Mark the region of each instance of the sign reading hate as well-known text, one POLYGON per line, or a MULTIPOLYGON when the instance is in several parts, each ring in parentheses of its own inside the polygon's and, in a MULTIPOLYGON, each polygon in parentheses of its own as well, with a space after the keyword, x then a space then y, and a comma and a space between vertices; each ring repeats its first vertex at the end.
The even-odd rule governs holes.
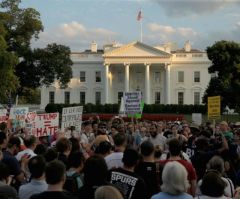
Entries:
POLYGON ((59 125, 59 113, 48 113, 44 114, 37 114, 34 120, 32 128, 32 134, 36 136, 37 137, 53 135, 53 134, 57 133, 59 125))
POLYGON ((77 107, 73 107, 63 108, 62 114, 62 118, 61 129, 63 130, 68 127, 74 126, 77 129, 75 130, 80 130, 81 128, 82 117, 83 107, 81 106, 75 106, 77 107))
POLYGON ((123 95, 124 101, 125 113, 128 114, 137 114, 141 113, 141 101, 142 95, 141 97, 141 92, 137 91, 135 92, 124 92, 124 97, 123 95))

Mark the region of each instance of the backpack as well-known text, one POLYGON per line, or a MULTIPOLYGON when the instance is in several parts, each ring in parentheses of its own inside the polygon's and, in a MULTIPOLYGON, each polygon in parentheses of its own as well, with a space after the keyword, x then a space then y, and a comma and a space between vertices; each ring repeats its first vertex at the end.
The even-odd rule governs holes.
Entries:
POLYGON ((69 176, 67 174, 66 179, 63 189, 67 191, 72 193, 73 195, 77 193, 79 189, 78 184, 78 179, 82 177, 81 176, 79 173, 74 173, 73 175, 69 176))

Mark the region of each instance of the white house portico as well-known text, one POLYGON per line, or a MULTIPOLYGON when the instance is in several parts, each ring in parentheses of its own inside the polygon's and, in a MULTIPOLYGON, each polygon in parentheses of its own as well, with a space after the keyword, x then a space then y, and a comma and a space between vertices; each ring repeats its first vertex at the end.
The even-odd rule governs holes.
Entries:
POLYGON ((188 41, 183 48, 172 51, 168 46, 154 47, 139 42, 135 42, 122 46, 115 44, 105 45, 103 50, 97 50, 97 44, 93 42, 90 50, 79 53, 72 53, 71 57, 74 63, 72 67, 73 73, 73 77, 67 89, 60 89, 56 81, 51 87, 42 87, 41 98, 41 107, 44 108, 49 102, 62 103, 119 103, 124 91, 141 91, 143 95, 145 103, 150 104, 156 103, 161 104, 199 104, 210 79, 208 72, 208 68, 211 63, 208 59, 206 53, 192 48, 188 41))

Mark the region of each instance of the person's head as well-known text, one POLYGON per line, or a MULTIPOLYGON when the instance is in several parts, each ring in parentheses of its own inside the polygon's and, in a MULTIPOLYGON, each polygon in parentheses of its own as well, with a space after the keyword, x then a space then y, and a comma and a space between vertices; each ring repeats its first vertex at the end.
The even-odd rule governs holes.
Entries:
POLYGON ((209 160, 209 161, 207 165, 207 169, 210 170, 215 170, 217 171, 221 174, 225 173, 224 172, 224 160, 219 156, 215 156, 213 157, 209 160))
POLYGON ((6 148, 7 146, 7 137, 5 132, 1 131, 0 132, 0 150, 2 148, 6 148))
POLYGON ((95 192, 95 199, 123 199, 123 197, 119 190, 116 188, 112 186, 102 186, 98 188, 97 189, 95 192))
POLYGON ((7 165, 2 162, 0 162, 0 181, 4 181, 7 182, 8 180, 9 175, 10 177, 10 171, 7 165))
POLYGON ((7 133, 7 123, 6 122, 2 122, 1 124, 0 122, 0 131, 1 131, 5 133, 7 133))
POLYGON ((136 166, 140 158, 139 154, 135 149, 129 148, 124 151, 122 161, 125 167, 127 167, 131 168, 136 166))
POLYGON ((82 169, 84 165, 84 157, 82 153, 80 152, 73 152, 75 153, 71 153, 68 157, 68 167, 70 168, 74 168, 78 170, 79 173, 82 169))
POLYGON ((98 146, 96 148, 95 153, 100 155, 105 156, 111 153, 112 146, 110 142, 108 141, 103 141, 101 142, 100 142, 98 146))
POLYGON ((140 132, 145 135, 146 135, 147 131, 147 128, 143 126, 140 128, 140 132))
POLYGON ((161 187, 161 190, 164 192, 174 195, 179 195, 182 193, 186 192, 189 186, 189 181, 188 183, 187 175, 188 175, 186 170, 185 167, 176 161, 170 161, 172 162, 168 162, 164 167, 162 175, 162 179, 163 183, 161 187))
POLYGON ((58 155, 57 151, 53 148, 49 148, 46 152, 44 156, 44 157, 47 162, 50 162, 57 159, 58 155))
POLYGON ((117 134, 113 136, 113 140, 116 147, 124 146, 125 147, 127 142, 126 135, 123 133, 117 133, 117 134))
POLYGON ((140 146, 141 155, 145 157, 147 157, 153 155, 154 155, 154 146, 152 142, 148 141, 144 141, 140 146))
POLYGON ((196 149, 200 151, 204 151, 208 150, 209 142, 207 138, 205 137, 201 137, 197 139, 195 143, 196 145, 196 149))
POLYGON ((224 192, 224 190, 226 186, 225 182, 221 179, 221 177, 217 171, 212 170, 208 172, 204 175, 204 176, 202 180, 202 185, 201 183, 200 189, 203 195, 209 196, 212 197, 219 197, 223 196, 224 192))
POLYGON ((34 152, 35 154, 40 155, 44 155, 46 152, 47 151, 47 147, 46 146, 42 144, 38 144, 35 149, 34 152))
POLYGON ((45 172, 46 180, 47 184, 52 185, 59 185, 63 186, 65 182, 65 175, 66 169, 65 171, 65 166, 61 161, 55 160, 47 164, 45 172))
POLYGON ((170 139, 168 143, 169 151, 171 156, 179 156, 181 154, 181 150, 182 148, 180 143, 178 139, 174 138, 170 139))
POLYGON ((91 133, 92 131, 92 125, 91 121, 86 121, 83 123, 84 129, 84 131, 87 133, 91 133))
POLYGON ((20 151, 21 143, 20 139, 17 137, 11 137, 8 142, 7 147, 13 154, 14 155, 15 155, 20 151))
POLYGON ((67 138, 63 137, 61 138, 57 141, 56 146, 57 152, 64 153, 70 153, 71 149, 71 143, 67 138))
POLYGON ((87 159, 84 166, 84 181, 87 186, 92 186, 96 185, 98 186, 104 184, 105 184, 107 178, 108 172, 107 164, 106 163, 103 157, 96 155, 94 155, 87 159))
POLYGON ((117 131, 121 133, 125 133, 125 128, 124 124, 119 124, 117 128, 117 131))
POLYGON ((228 123, 226 121, 222 121, 220 124, 220 131, 224 132, 228 131, 228 123))
POLYGON ((178 126, 179 125, 175 124, 171 126, 171 130, 173 134, 177 134, 178 132, 178 126))
POLYGON ((41 156, 35 156, 31 158, 28 163, 28 167, 31 174, 31 177, 36 179, 41 178, 44 174, 46 166, 46 162, 44 158, 41 156))
POLYGON ((114 125, 112 125, 111 128, 111 132, 113 136, 118 132, 117 129, 118 128, 114 125))
POLYGON ((36 147, 38 143, 38 139, 33 135, 31 135, 29 136, 24 138, 24 144, 27 148, 31 148, 31 149, 35 150, 36 147))
POLYGON ((134 124, 133 123, 129 123, 127 127, 128 131, 133 133, 134 131, 134 124))
POLYGON ((156 124, 152 124, 150 127, 149 131, 151 136, 152 137, 156 137, 157 135, 157 128, 156 124))

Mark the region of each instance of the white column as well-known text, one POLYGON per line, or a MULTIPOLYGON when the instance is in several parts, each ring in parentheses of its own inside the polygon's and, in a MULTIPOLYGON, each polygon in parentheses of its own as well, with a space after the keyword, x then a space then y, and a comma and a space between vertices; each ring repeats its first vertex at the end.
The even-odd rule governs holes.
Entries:
POLYGON ((146 104, 150 104, 150 64, 145 64, 145 102, 146 104))
POLYGON ((125 68, 125 92, 129 92, 129 64, 124 64, 125 68))
POLYGON ((109 103, 109 79, 108 81, 109 77, 108 79, 109 70, 109 66, 107 63, 105 66, 105 72, 104 70, 105 78, 105 88, 104 86, 105 90, 105 104, 109 103))
POLYGON ((165 80, 165 93, 166 91, 165 100, 165 104, 169 104, 171 103, 170 98, 171 100, 170 95, 170 64, 165 64, 165 73, 166 71, 165 80))

